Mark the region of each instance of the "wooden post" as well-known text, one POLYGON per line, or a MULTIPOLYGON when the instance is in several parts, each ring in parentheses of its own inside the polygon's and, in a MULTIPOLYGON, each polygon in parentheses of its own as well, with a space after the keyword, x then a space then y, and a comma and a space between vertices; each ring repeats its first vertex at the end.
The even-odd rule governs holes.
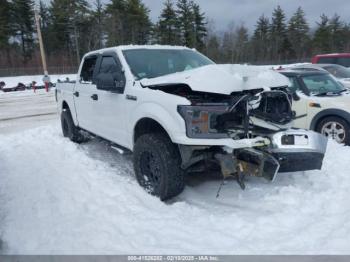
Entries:
POLYGON ((47 66, 45 53, 44 46, 42 38, 40 22, 40 16, 37 10, 35 10, 35 18, 37 30, 37 32, 39 43, 41 56, 43 69, 44 71, 44 75, 48 75, 48 71, 47 66))

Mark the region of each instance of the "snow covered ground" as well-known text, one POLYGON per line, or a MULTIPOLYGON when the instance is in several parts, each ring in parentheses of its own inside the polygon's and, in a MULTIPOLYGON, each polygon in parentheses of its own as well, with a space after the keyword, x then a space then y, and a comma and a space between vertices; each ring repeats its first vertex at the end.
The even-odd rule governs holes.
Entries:
POLYGON ((58 117, 57 114, 57 107, 55 101, 53 89, 48 93, 41 89, 34 94, 32 90, 4 93, 0 91, 0 133, 20 132, 24 129, 47 124, 51 122, 57 122, 58 117))
POLYGON ((138 186, 133 173, 131 155, 121 155, 105 142, 95 138, 84 144, 77 145, 62 137, 58 118, 56 114, 53 93, 46 94, 43 90, 34 94, 26 91, 0 95, 0 253, 7 254, 131 254, 135 253, 154 254, 294 254, 350 254, 350 178, 348 168, 350 148, 330 142, 322 171, 315 171, 279 175, 273 184, 261 179, 248 178, 246 191, 242 191, 235 181, 230 181, 224 186, 218 199, 216 194, 220 181, 208 175, 190 178, 184 192, 171 202, 163 203, 148 194, 138 186))

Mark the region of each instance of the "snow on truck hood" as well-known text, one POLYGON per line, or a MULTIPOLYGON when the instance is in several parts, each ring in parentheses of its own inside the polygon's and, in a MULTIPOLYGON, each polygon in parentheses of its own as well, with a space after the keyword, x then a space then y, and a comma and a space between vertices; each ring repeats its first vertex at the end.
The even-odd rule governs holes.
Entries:
POLYGON ((271 87, 289 86, 290 84, 288 78, 272 70, 268 70, 265 68, 261 68, 258 66, 234 65, 209 65, 182 72, 167 75, 150 79, 143 79, 140 81, 143 87, 161 85, 163 86, 175 84, 186 84, 194 91, 198 91, 211 93, 230 94, 233 92, 241 92, 239 91, 261 88, 267 89, 271 87))

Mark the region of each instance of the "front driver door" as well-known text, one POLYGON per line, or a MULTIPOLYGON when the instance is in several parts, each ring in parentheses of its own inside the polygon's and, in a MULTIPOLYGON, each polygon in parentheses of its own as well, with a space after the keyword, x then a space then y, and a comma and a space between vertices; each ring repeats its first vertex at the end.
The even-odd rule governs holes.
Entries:
MULTIPOLYGON (((125 114, 125 97, 123 89, 115 90, 103 90, 99 89, 99 82, 97 79, 97 90, 96 94, 98 98, 95 109, 95 119, 100 131, 100 135, 105 138, 120 145, 126 145, 127 137, 126 137, 125 114)), ((103 78, 113 78, 115 82, 123 82, 125 85, 125 78, 122 72, 122 68, 117 55, 114 53, 104 53, 101 58, 99 68, 97 72, 96 79, 103 78), (124 79, 117 79, 122 78, 124 79)))

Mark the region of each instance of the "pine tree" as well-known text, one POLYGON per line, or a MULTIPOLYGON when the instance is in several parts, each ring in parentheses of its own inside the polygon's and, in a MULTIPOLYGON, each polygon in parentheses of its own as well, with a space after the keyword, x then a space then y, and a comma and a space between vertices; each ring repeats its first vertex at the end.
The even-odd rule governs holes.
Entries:
POLYGON ((228 26, 228 30, 224 33, 222 43, 222 48, 223 62, 228 63, 234 63, 235 61, 235 54, 236 34, 236 30, 235 25, 232 21, 228 26))
POLYGON ((249 43, 248 29, 242 24, 241 26, 237 28, 236 33, 235 53, 235 62, 241 63, 243 62, 247 62, 248 57, 249 43))
POLYGON ((260 16, 255 27, 256 27, 253 36, 252 40, 253 50, 254 60, 257 61, 265 61, 268 59, 269 49, 269 30, 270 26, 269 23, 269 19, 263 15, 261 16, 260 16))
POLYGON ((104 19, 104 12, 102 2, 101 0, 95 0, 95 11, 93 11, 92 16, 92 29, 94 30, 90 30, 93 32, 91 36, 93 38, 94 42, 92 49, 96 49, 97 48, 99 49, 103 47, 104 31, 104 24, 105 26, 104 19))
POLYGON ((218 36, 216 35, 211 35, 208 40, 207 42, 207 46, 206 55, 211 59, 216 62, 220 62, 221 57, 220 50, 220 41, 218 36))
POLYGON ((271 53, 271 57, 272 59, 276 59, 279 61, 288 57, 289 47, 289 42, 287 36, 287 30, 285 21, 286 19, 284 11, 282 10, 280 6, 276 6, 278 7, 274 9, 272 16, 272 20, 270 25, 270 29, 271 53))
POLYGON ((331 29, 329 25, 329 18, 324 14, 320 16, 321 20, 321 21, 316 23, 318 26, 315 32, 313 40, 313 51, 315 54, 318 53, 327 53, 331 51, 331 46, 330 46, 332 34, 331 29))
POLYGON ((139 0, 128 0, 126 7, 126 16, 127 20, 126 27, 128 33, 127 35, 127 44, 145 44, 149 41, 150 32, 152 24, 149 17, 149 9, 139 0))
POLYGON ((194 46, 200 51, 203 51, 205 46, 204 40, 207 35, 206 22, 205 13, 202 13, 199 5, 192 2, 192 6, 194 23, 194 32, 195 36, 194 40, 195 40, 194 46))
POLYGON ((12 21, 11 23, 15 36, 19 39, 20 43, 22 56, 25 63, 29 60, 32 54, 34 46, 34 41, 33 36, 35 31, 34 26, 34 0, 13 0, 11 6, 11 17, 12 21))
POLYGON ((111 25, 107 31, 108 40, 107 45, 112 46, 112 45, 129 44, 144 44, 148 42, 151 34, 151 30, 152 24, 149 17, 149 11, 147 7, 139 0, 112 0, 111 4, 108 4, 106 9, 107 19, 107 24, 111 25))
POLYGON ((346 32, 345 23, 341 20, 339 15, 335 14, 330 20, 329 23, 329 27, 331 34, 331 40, 330 44, 331 52, 343 52, 345 48, 346 38, 346 32))
POLYGON ((125 29, 126 19, 126 0, 113 0, 106 6, 107 24, 109 25, 107 28, 107 36, 108 40, 107 42, 107 46, 111 46, 118 45, 125 43, 125 37, 126 33, 127 33, 125 29))
POLYGON ((177 5, 177 10, 179 27, 181 31, 181 44, 188 47, 194 47, 195 41, 194 20, 194 15, 192 9, 192 1, 186 0, 178 0, 177 5))
POLYGON ((305 18, 305 14, 301 7, 299 7, 295 13, 291 18, 289 21, 288 28, 288 38, 292 48, 295 53, 295 57, 299 60, 306 57, 307 52, 309 48, 310 38, 308 34, 309 32, 309 26, 305 18))
POLYGON ((348 25, 347 23, 344 27, 344 33, 345 37, 344 50, 345 52, 349 52, 350 50, 350 22, 348 25))
POLYGON ((63 48, 70 58, 73 64, 79 64, 81 55, 86 52, 86 38, 88 29, 87 25, 88 18, 90 14, 89 3, 85 0, 52 0, 50 9, 50 18, 51 22, 50 27, 50 49, 57 53, 61 53, 63 48))
POLYGON ((177 21, 177 17, 175 9, 171 0, 166 0, 165 4, 164 2, 164 7, 159 18, 158 25, 157 24, 159 43, 162 44, 167 44, 174 45, 179 44, 179 30, 177 21))
POLYGON ((41 25, 41 29, 44 45, 48 50, 44 50, 47 52, 49 51, 48 47, 50 47, 50 40, 49 36, 50 32, 50 24, 51 24, 49 8, 47 6, 43 1, 40 1, 39 4, 39 12, 41 25))
POLYGON ((0 0, 0 49, 7 47, 9 43, 8 43, 10 35, 10 15, 9 17, 10 11, 10 5, 8 1, 6 0, 0 0))

